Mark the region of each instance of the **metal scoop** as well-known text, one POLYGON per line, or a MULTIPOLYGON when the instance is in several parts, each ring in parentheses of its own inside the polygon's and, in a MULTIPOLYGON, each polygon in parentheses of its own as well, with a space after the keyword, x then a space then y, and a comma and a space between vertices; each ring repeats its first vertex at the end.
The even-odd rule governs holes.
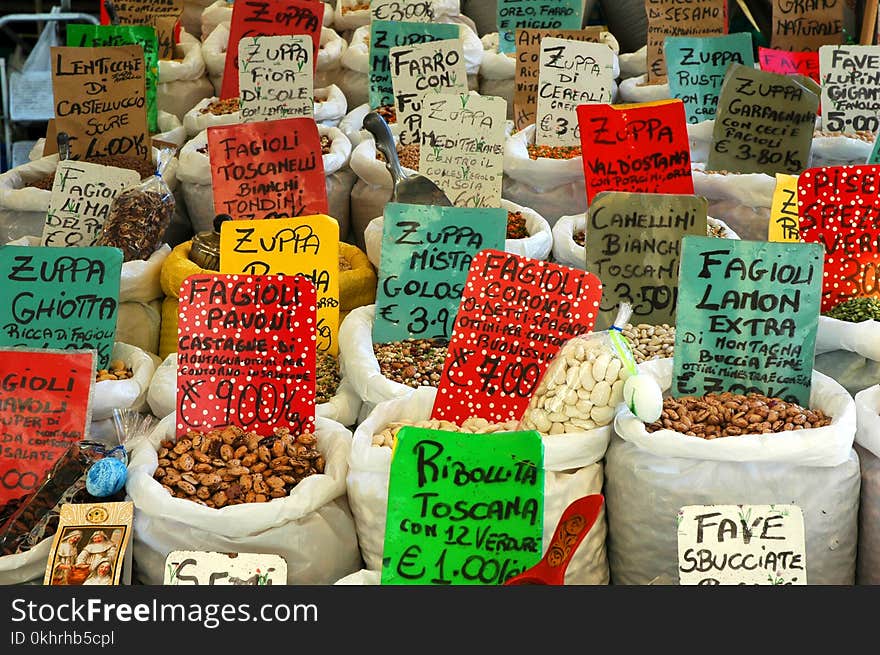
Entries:
POLYGON ((387 169, 391 175, 393 184, 392 201, 400 203, 420 205, 453 206, 445 194, 435 183, 425 176, 417 174, 409 175, 405 174, 400 165, 392 133, 386 121, 376 112, 370 112, 364 117, 363 126, 373 135, 378 150, 385 156, 387 169))

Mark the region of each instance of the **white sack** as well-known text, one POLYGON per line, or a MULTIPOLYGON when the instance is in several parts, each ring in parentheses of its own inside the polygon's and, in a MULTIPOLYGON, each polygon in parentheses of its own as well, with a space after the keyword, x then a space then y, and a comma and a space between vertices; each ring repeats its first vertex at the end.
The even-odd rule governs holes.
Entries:
POLYGON ((873 386, 858 393, 855 397, 858 427, 855 439, 860 463, 861 477, 859 528, 859 546, 857 566, 857 585, 880 585, 880 415, 880 386, 873 386))
POLYGON ((705 164, 692 162, 692 171, 695 194, 704 197, 708 200, 708 214, 722 220, 743 239, 766 241, 773 195, 776 185, 776 177, 762 173, 746 174, 728 174, 705 171, 705 164))
POLYGON ((111 418, 115 409, 130 409, 141 412, 146 405, 146 396, 156 367, 152 357, 140 348, 117 341, 113 347, 111 360, 122 360, 132 371, 132 378, 124 380, 107 380, 95 383, 92 404, 92 422, 111 418))

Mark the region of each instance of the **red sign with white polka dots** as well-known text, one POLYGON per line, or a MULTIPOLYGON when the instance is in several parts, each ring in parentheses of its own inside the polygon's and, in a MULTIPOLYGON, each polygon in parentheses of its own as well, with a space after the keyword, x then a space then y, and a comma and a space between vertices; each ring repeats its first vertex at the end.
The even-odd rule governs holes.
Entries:
POLYGON ((601 282, 595 275, 575 268, 494 250, 483 250, 478 253, 472 262, 454 326, 431 418, 451 421, 459 425, 472 416, 498 422, 521 419, 532 395, 552 358, 567 340, 592 331, 596 318, 602 291, 601 282))
POLYGON ((801 173, 798 182, 799 226, 801 238, 806 242, 822 244, 825 249, 823 287, 821 311, 825 312, 849 298, 861 296, 880 296, 880 249, 878 242, 880 231, 880 166, 865 165, 812 168, 801 173))
POLYGON ((177 435, 182 436, 190 429, 204 430, 233 424, 266 437, 276 427, 288 427, 294 435, 314 431, 316 352, 316 292, 313 282, 302 276, 218 275, 192 275, 182 282, 180 293, 177 366, 177 435))

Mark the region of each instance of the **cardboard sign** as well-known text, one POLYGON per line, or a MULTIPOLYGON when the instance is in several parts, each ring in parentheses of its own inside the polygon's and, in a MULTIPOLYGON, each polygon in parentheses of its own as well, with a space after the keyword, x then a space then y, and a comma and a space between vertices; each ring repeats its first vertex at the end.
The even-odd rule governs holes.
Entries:
POLYGON ((134 506, 132 502, 109 502, 90 504, 74 504, 66 503, 61 506, 58 527, 53 539, 43 582, 44 585, 119 585, 125 565, 130 565, 131 557, 127 550, 131 537, 134 506))
POLYGON ((775 242, 799 242, 798 185, 798 176, 782 174, 776 174, 776 185, 771 205, 770 218, 768 225, 768 241, 775 242))
POLYGON ((810 78, 818 84, 820 79, 819 56, 818 52, 795 52, 759 47, 758 52, 760 67, 764 71, 788 75, 802 75, 810 78))
POLYGON ((91 25, 71 23, 67 28, 67 45, 79 47, 92 46, 103 47, 107 46, 138 45, 143 48, 145 64, 146 82, 146 103, 149 133, 159 133, 157 118, 158 114, 157 99, 159 44, 155 28, 150 26, 130 25, 91 25))
POLYGON ((418 22, 429 23, 434 21, 436 14, 433 0, 371 0, 369 6, 372 20, 378 20, 408 22, 418 22))
POLYGON ((316 291, 310 280, 299 276, 194 275, 184 280, 180 291, 177 369, 177 403, 176 422, 177 436, 184 436, 189 429, 206 429, 233 424, 264 436, 271 434, 274 427, 288 427, 294 435, 314 431, 315 376, 316 366, 315 339, 316 291))
POLYGON ((300 275, 312 281, 317 294, 316 344, 318 352, 329 352, 335 356, 338 352, 339 302, 339 226, 336 220, 326 215, 317 215, 298 218, 224 222, 221 227, 220 252, 220 273, 258 275, 300 275))
POLYGON ((520 28, 577 30, 583 25, 584 3, 580 0, 497 0, 497 25, 499 37, 498 52, 503 53, 512 53, 516 51, 515 31, 520 28))
POLYGON ((688 122, 693 123, 714 119, 721 87, 728 65, 735 63, 754 67, 751 33, 736 33, 728 35, 696 38, 690 37, 667 37, 665 43, 665 55, 668 73, 668 81, 671 97, 683 100, 688 122))
POLYGON ((17 246, 1 246, 0 251, 0 346, 69 350, 97 350, 97 369, 108 368, 115 337, 122 261, 122 251, 116 248, 104 247, 77 248, 69 253, 60 248, 17 246))
POLYGON ((51 47, 55 125, 57 132, 66 132, 70 138, 71 159, 90 159, 103 156, 124 155, 148 160, 150 156, 146 104, 145 62, 143 49, 138 45, 107 47, 51 47))
POLYGON ((580 146, 580 134, 576 109, 578 105, 589 103, 612 103, 614 92, 613 53, 605 44, 570 41, 548 37, 541 42, 539 85, 536 122, 536 141, 537 145, 560 146, 580 146))
POLYGON ((681 508, 677 517, 679 585, 807 585, 805 530, 802 510, 794 505, 723 505, 701 506, 694 505, 681 508))
POLYGON ((423 97, 429 92, 461 95, 469 92, 461 39, 451 39, 408 46, 392 47, 389 53, 389 64, 394 92, 398 123, 400 130, 398 136, 400 145, 421 144, 423 97))
POLYGON ((542 553, 544 491, 543 442, 536 431, 472 435, 405 426, 399 431, 391 462, 381 584, 436 585, 499 585, 538 563, 542 553))
POLYGON ((792 77, 768 72, 733 63, 728 69, 722 86, 713 133, 713 142, 708 155, 706 170, 723 170, 735 173, 798 174, 808 165, 819 99, 815 93, 792 77))
POLYGON ((410 46, 447 39, 461 39, 460 25, 372 20, 370 28, 369 56, 370 60, 369 85, 369 102, 371 108, 394 105, 395 97, 390 66, 390 52, 392 48, 400 46, 410 46))
POLYGON ((819 51, 821 86, 822 125, 824 130, 847 133, 866 132, 877 133, 880 123, 880 46, 822 46, 819 51))
POLYGON ((379 281, 372 341, 379 343, 399 341, 409 338, 449 339, 470 266, 475 255, 483 249, 504 250, 507 222, 507 209, 483 209, 402 204, 391 202, 385 206, 379 281))
POLYGON ((680 0, 644 0, 647 16, 647 84, 661 84, 667 81, 667 70, 664 50, 665 38, 675 36, 686 36, 701 37, 721 35, 727 33, 727 0, 688 0, 684 3, 680 0))
POLYGON ((797 51, 817 51, 822 45, 843 43, 843 27, 845 0, 772 0, 772 21, 770 39, 770 44, 774 49, 797 51))
POLYGON ((460 95, 428 93, 423 99, 422 112, 422 146, 419 151, 419 170, 430 179, 434 180, 456 207, 499 207, 501 203, 506 112, 507 108, 505 100, 499 97, 464 94, 460 95))
POLYGON ((180 27, 179 17, 171 15, 169 16, 158 15, 153 17, 150 23, 156 31, 158 42, 158 51, 159 59, 164 60, 172 60, 179 53, 175 52, 175 47, 179 40, 180 27))
POLYGON ((606 28, 600 26, 577 30, 517 29, 515 33, 516 45, 516 63, 514 85, 514 120, 518 131, 536 122, 539 81, 539 68, 541 43, 544 38, 557 38, 572 41, 599 43, 603 42, 603 37, 608 34, 606 28))
POLYGON ((261 36, 275 36, 306 35, 311 37, 313 46, 313 65, 317 66, 317 55, 320 45, 320 38, 324 12, 324 4, 319 0, 249 0, 247 1, 234 3, 231 21, 220 98, 224 99, 240 97, 238 66, 239 45, 240 39, 261 36))
MULTIPOLYGON (((150 25, 155 29, 158 42, 158 53, 159 59, 170 60, 174 58, 174 48, 179 39, 180 26, 179 21, 182 15, 184 0, 115 0, 114 5, 121 25, 150 25)), ((100 1, 100 19, 102 25, 110 25, 110 20, 103 1, 100 1)))
POLYGON ((826 312, 841 302, 854 296, 880 296, 880 280, 876 244, 880 236, 880 200, 876 191, 880 186, 880 165, 810 168, 800 175, 798 183, 799 222, 800 236, 805 242, 821 244, 825 249, 822 306, 822 312, 826 312))
POLYGON ((809 406, 811 379, 822 282, 822 249, 815 244, 728 240, 688 236, 683 239, 679 285, 679 306, 689 309, 677 315, 672 394, 676 397, 729 391, 744 394, 755 392, 809 406))
POLYGON ((176 586, 209 585, 265 586, 287 584, 287 564, 283 557, 275 554, 253 553, 230 553, 175 550, 166 556, 163 584, 176 586))
POLYGON ((140 174, 136 171, 72 160, 59 161, 53 183, 46 220, 42 230, 41 245, 62 247, 73 246, 93 246, 98 238, 114 198, 119 192, 140 182, 140 174))
POLYGON ((95 376, 95 358, 93 352, 65 352, 54 350, 30 351, 3 348, 0 352, 0 378, 3 382, 0 397, 0 422, 3 426, 0 454, 0 509, 12 500, 35 492, 59 458, 75 443, 86 438, 86 428, 91 418, 91 391, 95 376))
POLYGON ((586 269, 596 274, 605 286, 594 330, 607 330, 613 323, 621 302, 628 302, 633 309, 632 324, 675 325, 681 240, 686 235, 704 236, 707 229, 707 202, 705 198, 687 195, 604 192, 597 195, 590 206, 586 245, 586 269))
POLYGON ((263 219, 325 214, 329 212, 319 132, 315 120, 306 118, 285 119, 244 124, 208 127, 207 134, 216 213, 226 213, 237 219, 263 219))
POLYGON ((693 194, 694 190, 690 161, 690 150, 683 104, 679 99, 659 102, 624 105, 593 104, 579 106, 577 110, 580 131, 588 205, 600 191, 620 191, 658 193, 693 194))
POLYGON ((314 118, 314 74, 312 62, 313 54, 312 41, 308 35, 288 36, 247 37, 239 41, 239 72, 240 114, 243 123, 297 117, 314 118))
POLYGON ((474 258, 465 284, 431 418, 449 420, 459 425, 472 416, 481 417, 495 423, 521 419, 533 393, 552 359, 567 340, 592 330, 597 316, 602 290, 601 281, 594 274, 557 264, 493 250, 484 250, 474 258))

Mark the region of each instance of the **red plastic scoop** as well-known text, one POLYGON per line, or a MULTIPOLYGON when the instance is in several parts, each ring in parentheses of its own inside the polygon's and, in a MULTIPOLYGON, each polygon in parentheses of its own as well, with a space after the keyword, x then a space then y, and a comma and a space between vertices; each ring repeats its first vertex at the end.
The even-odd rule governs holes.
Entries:
POLYGON ((604 497, 600 494, 594 494, 579 499, 570 504, 562 514, 546 553, 536 565, 506 581, 504 585, 564 585, 564 575, 573 555, 598 518, 604 503, 604 497))

